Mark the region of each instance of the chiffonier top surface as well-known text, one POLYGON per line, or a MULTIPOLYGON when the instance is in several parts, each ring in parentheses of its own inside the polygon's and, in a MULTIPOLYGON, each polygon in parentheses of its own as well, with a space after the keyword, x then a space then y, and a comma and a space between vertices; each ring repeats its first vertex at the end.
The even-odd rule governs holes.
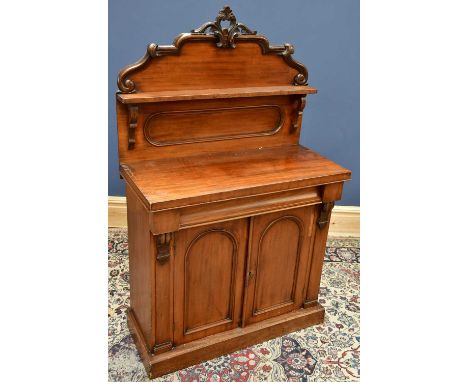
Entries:
POLYGON ((299 145, 285 147, 258 149, 233 152, 207 154, 195 156, 139 161, 121 165, 121 172, 126 181, 140 196, 149 209, 156 210, 177 207, 258 194, 350 180, 351 172, 311 150, 299 145))

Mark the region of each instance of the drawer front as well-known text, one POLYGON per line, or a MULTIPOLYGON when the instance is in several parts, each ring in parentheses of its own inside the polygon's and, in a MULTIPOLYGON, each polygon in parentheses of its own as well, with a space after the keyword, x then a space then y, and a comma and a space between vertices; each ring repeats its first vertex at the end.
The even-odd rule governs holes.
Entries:
POLYGON ((252 216, 321 203, 322 200, 320 187, 309 187, 307 188, 295 189, 272 193, 215 202, 169 210, 152 212, 151 217, 151 229, 153 234, 157 234, 209 224, 237 219, 248 218, 252 216))

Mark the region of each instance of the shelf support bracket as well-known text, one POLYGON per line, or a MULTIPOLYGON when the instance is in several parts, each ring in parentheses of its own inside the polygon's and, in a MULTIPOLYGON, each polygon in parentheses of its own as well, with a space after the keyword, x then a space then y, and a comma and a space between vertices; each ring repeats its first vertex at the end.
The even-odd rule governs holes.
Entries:
POLYGON ((334 206, 334 202, 328 202, 322 204, 318 220, 317 219, 317 224, 320 229, 324 228, 329 222, 330 220, 331 212, 334 206))
POLYGON ((173 242, 174 236, 173 238, 173 233, 164 233, 166 234, 162 234, 156 235, 156 248, 157 252, 156 255, 156 259, 160 265, 166 263, 170 256, 171 252, 171 245, 173 242))
POLYGON ((293 122, 292 126, 292 130, 291 133, 295 133, 300 127, 302 122, 302 119, 303 111, 306 105, 306 96, 303 96, 298 99, 297 104, 297 108, 296 115, 293 122))
POLYGON ((128 149, 131 150, 134 148, 135 142, 135 131, 137 126, 138 112, 138 106, 130 105, 128 107, 128 116, 129 116, 128 120, 129 124, 128 137, 128 149))

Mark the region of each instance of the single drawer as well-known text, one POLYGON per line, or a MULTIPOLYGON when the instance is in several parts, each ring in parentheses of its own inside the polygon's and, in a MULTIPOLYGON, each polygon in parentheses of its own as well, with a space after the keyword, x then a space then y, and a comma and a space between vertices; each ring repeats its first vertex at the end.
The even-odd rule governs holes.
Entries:
POLYGON ((151 230, 153 234, 175 231, 186 228, 219 222, 243 218, 283 210, 321 203, 322 200, 320 187, 310 187, 304 188, 239 198, 184 207, 151 213, 151 230))

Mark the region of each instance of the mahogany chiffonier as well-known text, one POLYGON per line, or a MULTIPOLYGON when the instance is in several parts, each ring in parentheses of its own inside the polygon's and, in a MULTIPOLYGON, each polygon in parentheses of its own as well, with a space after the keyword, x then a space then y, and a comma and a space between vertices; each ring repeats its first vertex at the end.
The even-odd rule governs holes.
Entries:
POLYGON ((308 72, 304 65, 294 60, 292 45, 270 45, 267 38, 239 23, 229 7, 224 7, 213 22, 207 22, 191 32, 179 34, 172 45, 150 44, 143 58, 121 70, 118 77, 117 110, 120 172, 126 183, 128 214, 131 307, 128 311, 128 324, 150 379, 323 321, 325 309, 317 302, 330 215, 335 201, 341 198, 343 182, 350 179, 350 171, 299 144, 302 118, 306 95, 317 93, 316 89, 307 86, 308 72))

